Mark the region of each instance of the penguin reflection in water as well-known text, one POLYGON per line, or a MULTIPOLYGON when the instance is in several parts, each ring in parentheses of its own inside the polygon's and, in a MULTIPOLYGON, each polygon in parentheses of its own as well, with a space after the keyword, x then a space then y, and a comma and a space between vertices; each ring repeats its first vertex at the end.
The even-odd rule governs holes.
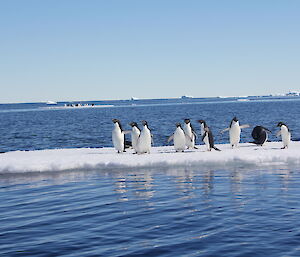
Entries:
POLYGON ((129 133, 129 131, 124 131, 122 128, 120 121, 117 119, 112 119, 112 121, 114 124, 114 128, 112 131, 112 139, 114 147, 117 151, 119 153, 125 152, 125 149, 126 143, 130 144, 127 142, 125 140, 125 134, 129 133))
POLYGON ((289 148, 288 147, 291 140, 291 135, 290 131, 288 127, 285 123, 281 122, 280 121, 277 125, 277 127, 280 127, 280 129, 277 134, 277 138, 280 134, 282 139, 283 145, 283 147, 281 149, 289 148))
POLYGON ((235 116, 231 121, 229 128, 227 128, 221 131, 221 133, 224 133, 225 131, 229 131, 229 134, 230 144, 232 148, 237 147, 239 142, 240 142, 240 137, 241 129, 250 127, 250 125, 246 124, 245 125, 241 125, 240 126, 239 121, 235 116))
POLYGON ((253 129, 252 134, 251 134, 254 140, 255 141, 249 143, 253 143, 257 145, 263 146, 266 141, 267 141, 268 137, 268 133, 273 133, 270 130, 262 126, 257 126, 253 129))
MULTIPOLYGON (((176 128, 173 134, 168 138, 167 142, 170 142, 172 139, 174 142, 174 147, 176 152, 184 152, 184 151, 186 147, 186 136, 182 128, 180 123, 176 123, 176 128)), ((190 140, 191 141, 192 141, 191 137, 190 140)))
POLYGON ((215 149, 217 151, 221 151, 221 150, 214 146, 214 141, 212 132, 204 120, 198 120, 199 124, 200 122, 201 130, 202 140, 205 144, 207 148, 208 151, 212 151, 210 150, 215 149))

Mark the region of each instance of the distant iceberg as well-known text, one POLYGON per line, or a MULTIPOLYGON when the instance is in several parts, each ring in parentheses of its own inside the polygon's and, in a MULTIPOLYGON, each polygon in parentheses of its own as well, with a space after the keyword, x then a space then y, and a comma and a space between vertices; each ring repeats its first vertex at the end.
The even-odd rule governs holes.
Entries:
POLYGON ((181 99, 192 99, 194 97, 192 96, 185 95, 181 96, 181 99))
POLYGON ((46 104, 49 105, 57 105, 57 102, 53 101, 47 101, 46 104))
POLYGON ((289 91, 291 92, 284 94, 287 96, 300 96, 300 92, 294 91, 289 91))
POLYGON ((153 147, 150 154, 139 155, 133 154, 133 150, 127 150, 127 152, 121 154, 117 154, 114 148, 94 148, 62 149, 31 151, 22 151, 8 152, 0 155, 0 174, 43 172, 74 171, 75 170, 102 170, 106 171, 122 169, 147 168, 145 169, 155 168, 194 167, 201 169, 206 168, 212 169, 239 168, 260 168, 267 169, 272 167, 287 166, 299 167, 300 161, 300 142, 291 142, 290 148, 282 150, 282 142, 271 142, 262 147, 247 143, 240 144, 239 148, 233 149, 227 144, 222 144, 217 146, 223 151, 219 152, 215 151, 207 152, 205 146, 201 145, 199 149, 191 150, 187 150, 183 153, 176 153, 172 146, 153 147))
POLYGON ((241 99, 237 99, 237 101, 242 102, 246 102, 250 101, 250 99, 244 98, 239 98, 241 99))

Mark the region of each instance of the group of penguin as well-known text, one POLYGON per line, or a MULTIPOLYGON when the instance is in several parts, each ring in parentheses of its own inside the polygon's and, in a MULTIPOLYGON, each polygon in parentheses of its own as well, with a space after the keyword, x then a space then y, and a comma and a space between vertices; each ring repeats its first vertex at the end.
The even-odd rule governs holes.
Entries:
MULTIPOLYGON (((150 130, 147 121, 142 121, 142 129, 140 130, 136 122, 132 122, 128 125, 132 127, 131 131, 124 131, 118 119, 112 119, 114 126, 112 133, 112 139, 114 147, 117 151, 119 153, 125 152, 125 148, 130 147, 130 146, 134 149, 134 153, 139 154, 150 153, 152 143, 153 143, 151 131, 150 130), (131 143, 125 140, 125 134, 131 133, 131 143)), ((168 143, 173 140, 174 144, 174 148, 176 152, 183 152, 187 149, 197 149, 195 143, 197 135, 191 124, 190 119, 184 119, 183 128, 180 123, 176 123, 176 128, 173 134, 167 140, 168 143)), ((229 130, 229 140, 232 148, 237 147, 240 140, 241 129, 250 127, 248 124, 240 125, 238 120, 235 116, 231 121, 229 127, 220 132, 223 133, 229 130)), ((214 140, 212 132, 204 120, 197 120, 200 123, 202 140, 205 144, 209 152, 213 149, 217 151, 222 151, 214 145, 214 140)), ((262 126, 256 126, 251 133, 254 140, 252 143, 262 146, 267 141, 270 130, 262 126)), ((282 149, 288 148, 291 138, 291 134, 287 125, 280 121, 277 125, 280 129, 277 134, 277 136, 281 136, 283 144, 282 149)))

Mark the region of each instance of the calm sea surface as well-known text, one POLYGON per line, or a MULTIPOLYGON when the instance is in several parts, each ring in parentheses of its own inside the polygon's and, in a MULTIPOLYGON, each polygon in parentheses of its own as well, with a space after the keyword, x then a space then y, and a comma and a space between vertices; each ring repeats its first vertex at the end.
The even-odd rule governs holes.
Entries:
MULTIPOLYGON (((12 174, 0 173, 0 256, 300 256, 300 167, 290 167, 279 166, 275 169, 263 169, 251 170, 241 167, 228 170, 206 170, 200 166, 196 168, 179 168, 133 169, 129 172, 120 170, 108 171, 92 171, 78 170, 61 172, 12 174)), ((270 141, 278 141, 276 124, 280 121, 286 122, 291 129, 293 140, 300 140, 300 100, 288 100, 239 102, 235 101, 205 101, 194 103, 158 102, 136 105, 122 103, 111 108, 61 109, 46 109, 44 104, 24 104, 0 105, 0 151, 31 150, 60 148, 99 147, 112 146, 111 140, 112 118, 120 119, 125 129, 129 129, 129 122, 147 120, 154 136, 155 146, 165 145, 166 139, 174 130, 176 122, 182 122, 184 118, 190 118, 199 134, 200 128, 196 120, 205 119, 215 134, 216 143, 228 143, 228 134, 220 135, 219 131, 228 126, 233 116, 237 116, 241 124, 262 125, 273 131, 270 137, 270 141)), ((243 130, 241 142, 251 142, 251 128, 243 130)), ((5 158, 5 154, 1 154, 0 158, 5 158)))

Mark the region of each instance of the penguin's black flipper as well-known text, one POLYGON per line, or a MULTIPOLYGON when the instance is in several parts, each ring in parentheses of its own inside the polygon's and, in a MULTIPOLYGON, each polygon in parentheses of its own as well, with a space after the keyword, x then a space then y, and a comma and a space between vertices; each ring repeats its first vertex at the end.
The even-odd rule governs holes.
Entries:
POLYGON ((262 127, 264 130, 270 133, 272 133, 272 131, 264 127, 262 127))

